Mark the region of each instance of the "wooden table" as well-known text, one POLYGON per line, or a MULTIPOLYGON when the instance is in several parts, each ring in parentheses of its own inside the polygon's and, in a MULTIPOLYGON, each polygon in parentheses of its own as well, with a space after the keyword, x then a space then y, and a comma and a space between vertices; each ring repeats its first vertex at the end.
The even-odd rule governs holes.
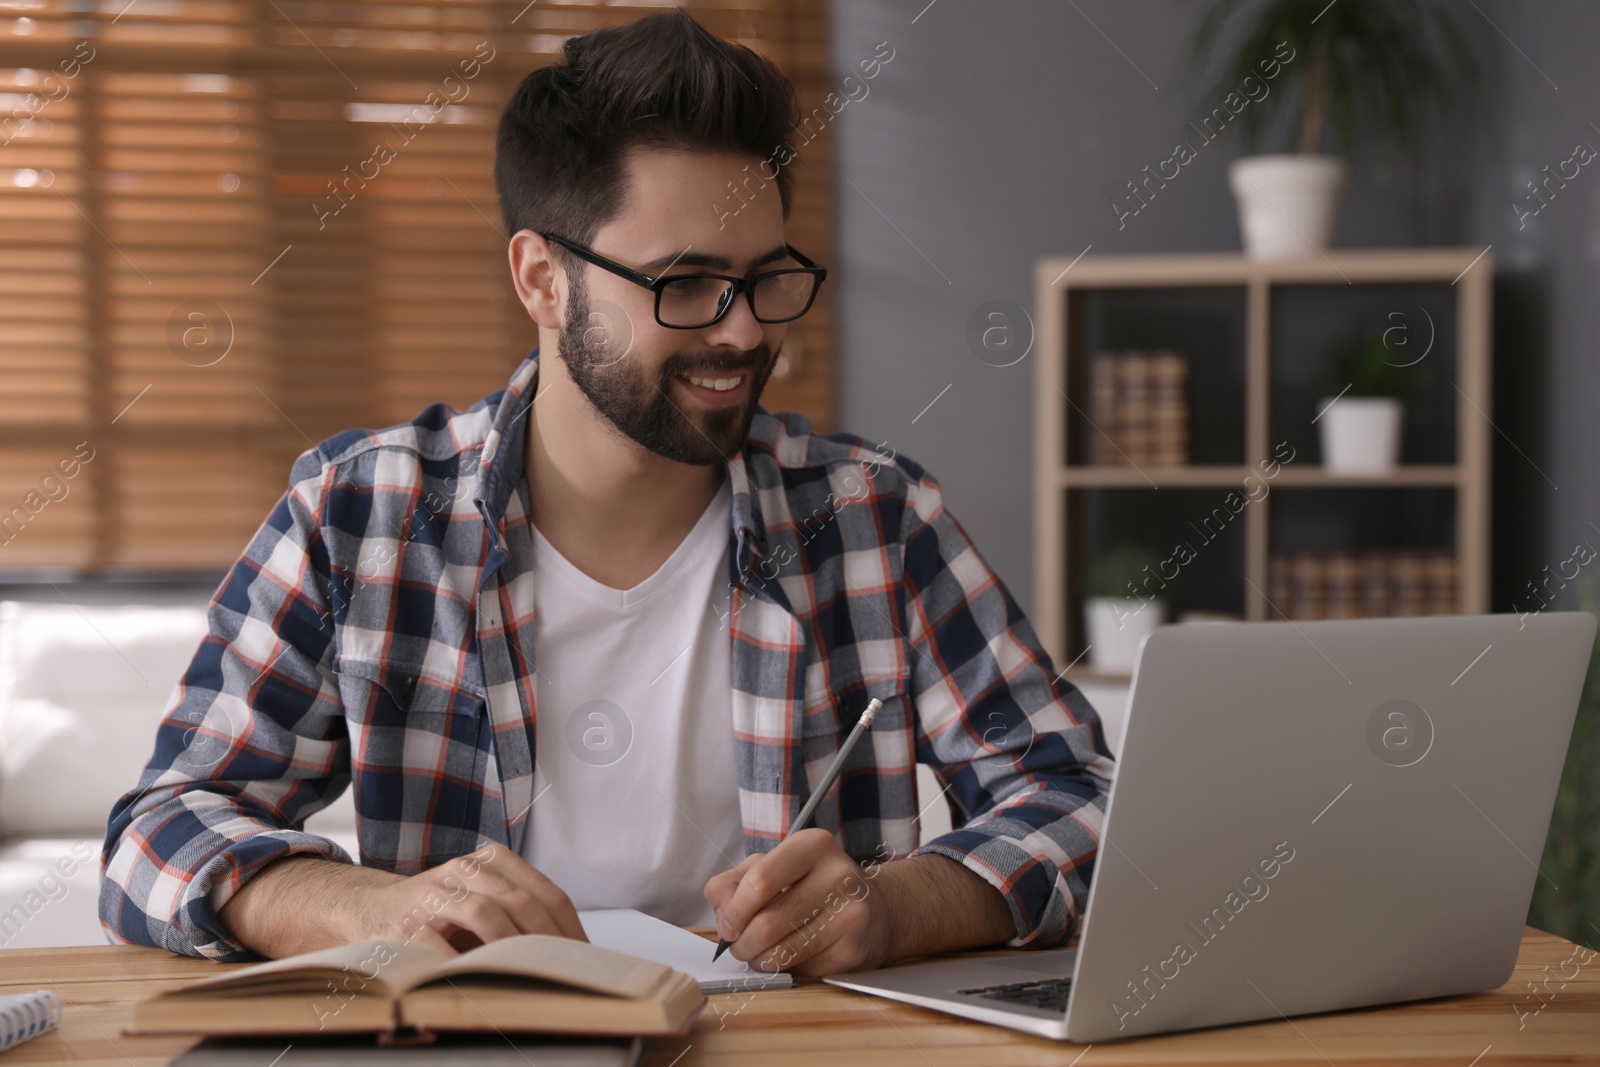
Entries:
MULTIPOLYGON (((645 1062, 652 1067, 691 1067, 695 1064, 906 1067, 1103 1064, 1380 1064, 1389 1065, 1600 1064, 1600 957, 1591 957, 1570 942, 1529 927, 1511 981, 1491 993, 1087 1046, 1046 1040, 806 980, 793 989, 714 996, 688 1039, 650 1041, 645 1062)), ((134 999, 217 971, 218 964, 131 945, 0 951, 0 994, 54 987, 66 1003, 63 1027, 0 1056, 4 1067, 71 1062, 100 1067, 153 1067, 166 1064, 190 1045, 191 1039, 122 1036, 134 999)))

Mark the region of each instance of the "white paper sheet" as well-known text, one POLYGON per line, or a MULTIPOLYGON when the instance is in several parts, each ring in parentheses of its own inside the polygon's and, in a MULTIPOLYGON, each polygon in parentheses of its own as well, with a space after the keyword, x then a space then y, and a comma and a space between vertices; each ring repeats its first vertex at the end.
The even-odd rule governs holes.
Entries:
POLYGON ((695 979, 705 993, 732 992, 793 986, 793 978, 783 971, 773 974, 751 968, 727 953, 713 963, 715 943, 632 908, 579 911, 578 916, 591 943, 681 970, 695 979))

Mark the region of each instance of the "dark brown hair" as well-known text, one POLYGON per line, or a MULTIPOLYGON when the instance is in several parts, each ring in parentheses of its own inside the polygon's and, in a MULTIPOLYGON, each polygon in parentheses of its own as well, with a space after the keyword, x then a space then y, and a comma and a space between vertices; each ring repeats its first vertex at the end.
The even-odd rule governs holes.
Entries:
MULTIPOLYGON (((684 12, 654 14, 625 25, 600 29, 565 41, 563 60, 526 75, 503 111, 497 133, 495 180, 508 235, 524 229, 554 233, 586 245, 599 227, 619 212, 624 191, 626 150, 639 146, 793 159, 787 136, 797 115, 793 86, 774 64, 744 46, 717 39, 684 12)), ((793 181, 789 166, 780 166, 775 177, 785 219, 789 213, 793 181)), ((762 167, 760 177, 771 180, 771 172, 762 167)))

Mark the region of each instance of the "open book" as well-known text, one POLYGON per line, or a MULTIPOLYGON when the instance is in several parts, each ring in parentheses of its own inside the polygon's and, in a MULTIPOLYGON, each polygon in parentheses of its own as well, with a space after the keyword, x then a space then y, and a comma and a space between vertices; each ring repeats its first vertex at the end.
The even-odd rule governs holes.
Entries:
POLYGON ((454 956, 402 939, 373 939, 268 962, 205 979, 140 1001, 135 1005, 130 1033, 273 1034, 384 1032, 411 1026, 424 1031, 486 1031, 552 1033, 650 1035, 685 1033, 706 1001, 695 979, 670 967, 570 938, 529 934, 500 939, 454 956))

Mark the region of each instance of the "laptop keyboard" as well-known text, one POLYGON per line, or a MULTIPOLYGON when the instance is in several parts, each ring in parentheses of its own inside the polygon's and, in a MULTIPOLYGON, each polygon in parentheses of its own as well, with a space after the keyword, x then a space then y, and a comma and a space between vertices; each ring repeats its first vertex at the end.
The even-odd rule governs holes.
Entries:
POLYGON ((978 996, 1007 1003, 1054 1011, 1065 1012, 1072 979, 1065 977, 957 990, 959 994, 978 996))

